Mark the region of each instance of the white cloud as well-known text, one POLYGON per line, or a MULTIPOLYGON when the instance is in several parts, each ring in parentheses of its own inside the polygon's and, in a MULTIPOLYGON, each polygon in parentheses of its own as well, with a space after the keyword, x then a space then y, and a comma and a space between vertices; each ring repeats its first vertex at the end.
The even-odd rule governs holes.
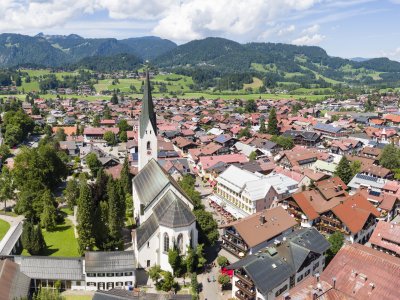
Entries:
POLYGON ((283 36, 290 33, 294 32, 296 28, 295 25, 290 25, 289 27, 285 27, 278 30, 277 35, 279 36, 283 36))
POLYGON ((387 57, 390 59, 400 61, 400 47, 397 47, 397 48, 391 51, 382 51, 381 54, 382 56, 387 57))
POLYGON ((302 31, 305 34, 314 34, 318 32, 319 32, 320 26, 317 24, 315 24, 311 26, 306 28, 302 31))
POLYGON ((315 34, 313 35, 305 35, 298 38, 292 41, 293 44, 300 45, 317 45, 321 43, 325 38, 325 36, 321 34, 315 34))

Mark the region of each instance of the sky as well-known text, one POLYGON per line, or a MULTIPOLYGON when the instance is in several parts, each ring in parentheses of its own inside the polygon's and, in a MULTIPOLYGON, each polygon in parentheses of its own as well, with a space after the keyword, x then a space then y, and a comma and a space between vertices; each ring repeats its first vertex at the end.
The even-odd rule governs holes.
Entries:
POLYGON ((243 43, 250 42, 278 42, 302 45, 317 45, 325 49, 329 55, 348 58, 357 57, 371 58, 384 56, 400 61, 400 0, 224 0, 0 0, 0 33, 18 33, 32 35, 42 32, 46 34, 78 34, 84 37, 94 38, 103 37, 123 38, 153 35, 172 40, 179 44, 211 36, 223 37, 243 43))

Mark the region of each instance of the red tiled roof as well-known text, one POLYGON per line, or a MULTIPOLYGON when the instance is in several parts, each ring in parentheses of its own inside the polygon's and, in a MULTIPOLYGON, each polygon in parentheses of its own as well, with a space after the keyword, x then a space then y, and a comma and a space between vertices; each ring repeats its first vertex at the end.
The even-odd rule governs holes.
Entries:
POLYGON ((358 233, 363 227, 371 214, 376 217, 379 217, 380 215, 379 211, 363 196, 359 193, 353 195, 348 198, 343 202, 333 208, 332 207, 332 212, 348 227, 353 234, 358 233))
POLYGON ((379 221, 377 225, 370 238, 369 242, 374 245, 386 249, 390 250, 400 255, 400 224, 395 224, 387 222, 379 221))
POLYGON ((361 300, 370 299, 384 300, 395 299, 400 299, 400 291, 399 287, 400 277, 400 259, 387 254, 359 244, 344 245, 322 273, 320 279, 328 282, 332 282, 332 278, 336 278, 335 289, 349 295, 353 298, 361 300))

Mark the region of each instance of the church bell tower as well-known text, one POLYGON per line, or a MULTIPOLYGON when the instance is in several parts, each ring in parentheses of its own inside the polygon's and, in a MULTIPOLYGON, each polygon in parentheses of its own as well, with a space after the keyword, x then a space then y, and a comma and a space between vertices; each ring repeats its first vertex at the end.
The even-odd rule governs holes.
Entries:
POLYGON ((154 109, 154 105, 152 99, 150 82, 149 75, 149 71, 147 67, 146 74, 146 79, 144 87, 144 93, 142 103, 139 126, 138 157, 138 164, 139 172, 153 157, 157 162, 157 130, 156 115, 154 109))

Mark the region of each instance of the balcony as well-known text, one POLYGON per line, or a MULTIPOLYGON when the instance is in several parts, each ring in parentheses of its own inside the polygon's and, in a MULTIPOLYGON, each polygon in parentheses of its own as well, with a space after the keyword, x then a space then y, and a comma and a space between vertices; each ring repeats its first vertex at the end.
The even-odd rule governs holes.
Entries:
POLYGON ((241 281, 245 284, 247 284, 249 286, 253 286, 254 284, 248 275, 244 274, 243 274, 240 272, 235 272, 235 276, 241 281))
POLYGON ((253 300, 255 299, 254 295, 253 297, 248 296, 242 292, 241 291, 238 291, 235 293, 235 297, 241 300, 253 300))
POLYGON ((247 250, 247 245, 243 243, 241 239, 233 237, 223 235, 222 238, 224 242, 228 243, 239 250, 240 251, 246 252, 247 250))
POLYGON ((255 289, 253 284, 250 288, 250 286, 244 283, 240 280, 239 280, 235 282, 235 286, 237 287, 244 293, 250 297, 254 297, 256 294, 255 289))

